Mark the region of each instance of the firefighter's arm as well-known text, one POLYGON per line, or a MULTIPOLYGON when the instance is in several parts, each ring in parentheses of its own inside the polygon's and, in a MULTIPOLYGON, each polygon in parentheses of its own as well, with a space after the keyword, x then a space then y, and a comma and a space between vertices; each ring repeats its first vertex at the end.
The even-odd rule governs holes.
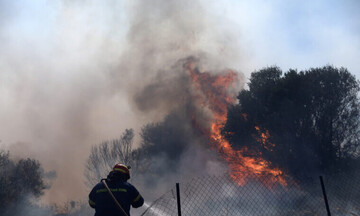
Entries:
POLYGON ((137 188, 134 188, 133 194, 132 198, 133 196, 131 203, 132 207, 136 208, 140 207, 144 204, 144 200, 140 193, 135 189, 137 188))
POLYGON ((144 204, 144 200, 142 196, 139 194, 141 193, 139 193, 134 200, 133 200, 131 205, 133 206, 131 207, 137 208, 143 205, 144 204))
POLYGON ((89 198, 89 203, 90 207, 95 208, 96 207, 96 203, 89 198))
POLYGON ((95 208, 96 206, 95 200, 95 196, 96 192, 95 191, 95 186, 90 193, 89 196, 89 200, 88 202, 91 208, 95 208))

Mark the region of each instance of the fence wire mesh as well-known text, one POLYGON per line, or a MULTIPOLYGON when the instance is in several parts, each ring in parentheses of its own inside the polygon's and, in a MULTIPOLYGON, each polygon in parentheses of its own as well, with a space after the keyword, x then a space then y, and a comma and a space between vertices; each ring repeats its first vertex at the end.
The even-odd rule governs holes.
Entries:
MULTIPOLYGON (((234 182, 231 178, 226 176, 215 176, 203 178, 195 178, 184 184, 180 184, 181 210, 183 216, 206 216, 210 215, 219 216, 229 216, 233 215, 246 216, 283 216, 322 216, 327 214, 323 193, 319 178, 302 180, 301 183, 292 181, 288 181, 286 187, 277 183, 267 184, 262 181, 251 180, 247 184, 240 186, 234 182)), ((332 176, 324 178, 324 182, 332 216, 341 216, 347 215, 352 216, 360 216, 360 180, 359 175, 354 175, 345 177, 341 175, 339 176, 332 176)), ((178 216, 176 190, 174 184, 174 188, 152 203, 142 215, 145 216, 178 216)))

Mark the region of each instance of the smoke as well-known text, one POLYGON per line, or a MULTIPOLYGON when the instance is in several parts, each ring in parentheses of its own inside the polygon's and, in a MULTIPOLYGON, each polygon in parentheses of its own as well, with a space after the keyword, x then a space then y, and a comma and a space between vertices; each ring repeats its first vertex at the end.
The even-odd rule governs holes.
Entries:
MULTIPOLYGON (((218 162, 218 155, 206 146, 189 121, 189 110, 206 119, 208 115, 207 110, 196 109, 191 102, 192 94, 188 78, 182 67, 183 60, 190 56, 201 60, 198 65, 202 71, 220 71, 226 67, 240 66, 246 68, 248 73, 258 66, 277 64, 283 67, 295 67, 299 68, 322 65, 331 62, 335 64, 359 68, 356 60, 358 56, 358 31, 351 31, 359 24, 351 16, 357 13, 352 3, 350 15, 336 21, 339 7, 343 14, 349 10, 328 3, 322 4, 318 2, 315 9, 307 2, 301 7, 296 3, 288 10, 288 3, 266 3, 262 1, 231 3, 227 10, 221 10, 216 3, 186 0, 118 1, 51 1, 21 1, 13 2, 0 0, 0 123, 0 140, 12 153, 22 158, 29 157, 38 159, 46 171, 55 170, 57 177, 43 199, 44 203, 61 202, 71 199, 76 200, 84 198, 89 192, 84 185, 83 169, 92 145, 118 137, 125 128, 133 128, 139 133, 143 125, 153 123, 176 132, 170 140, 165 140, 159 151, 151 151, 150 158, 154 159, 153 174, 133 179, 138 181, 142 193, 153 192, 153 198, 158 197, 167 186, 176 182, 184 182, 194 175, 219 174, 226 171, 226 166, 218 162), (237 18, 236 22, 224 26, 219 17, 233 18, 234 14, 237 18), (298 19, 300 7, 305 23, 300 18, 300 28, 288 20, 298 19), (208 5, 213 5, 214 16, 208 10, 208 5), (150 183, 156 183, 159 187, 149 189, 150 183), (246 53, 239 49, 239 44, 246 48, 246 53), (247 34, 236 32, 241 28, 247 34), (177 143, 175 148, 167 143, 177 143)), ((25 209, 17 209, 22 212, 30 212, 25 209)), ((230 3, 222 0, 220 4, 230 3)))
POLYGON ((41 216, 52 215, 54 214, 53 210, 49 207, 41 206, 38 205, 33 203, 32 200, 36 200, 36 198, 30 195, 29 195, 24 194, 22 199, 15 203, 10 204, 6 209, 6 210, 2 212, 4 216, 17 215, 25 215, 34 216, 36 215, 41 216))
MULTIPOLYGON (((1 35, 0 67, 1 93, 0 119, 2 123, 0 133, 1 140, 13 154, 39 159, 46 170, 56 170, 58 177, 54 182, 51 189, 45 196, 48 202, 53 202, 80 198, 87 192, 83 185, 83 172, 85 160, 89 153, 90 146, 96 144, 102 140, 117 136, 125 127, 133 127, 126 100, 121 99, 124 92, 113 93, 105 73, 109 61, 116 57, 109 58, 113 46, 118 49, 122 47, 108 35, 113 32, 112 28, 98 29, 98 24, 86 24, 97 20, 91 14, 101 15, 97 9, 109 10, 112 5, 83 4, 79 2, 71 3, 54 2, 22 3, 7 4, 9 11, 7 20, 2 20, 1 35)), ((111 17, 101 16, 102 20, 96 21, 115 24, 115 18, 111 17)))
POLYGON ((127 84, 126 89, 130 92, 131 98, 135 98, 133 106, 143 113, 144 111, 151 114, 153 120, 157 120, 163 118, 164 114, 176 107, 181 103, 180 97, 186 95, 185 91, 188 89, 188 81, 183 69, 178 61, 189 56, 194 56, 203 59, 208 68, 217 69, 222 68, 228 62, 233 60, 236 52, 230 48, 225 50, 226 44, 219 42, 221 38, 220 34, 206 11, 198 1, 167 1, 158 0, 150 2, 135 2, 132 6, 134 11, 131 15, 131 25, 128 34, 128 43, 123 54, 118 70, 126 71, 126 78, 116 70, 113 73, 116 87, 119 80, 127 79, 127 84))
MULTIPOLYGON (((188 91, 183 70, 178 69, 178 61, 191 55, 201 59, 207 67, 216 70, 220 69, 238 57, 233 46, 228 46, 230 33, 224 32, 199 1, 178 1, 156 0, 99 3, 95 1, 48 1, 8 3, 0 2, 1 8, 6 8, 6 13, 1 14, 0 41, 0 83, 0 104, 0 138, 8 150, 20 157, 30 157, 38 159, 46 170, 55 170, 57 175, 50 190, 46 192, 44 199, 46 203, 59 202, 70 199, 76 200, 85 197, 88 192, 83 183, 84 164, 92 146, 102 141, 116 137, 126 128, 134 128, 137 132, 146 123, 163 121, 166 115, 183 104, 188 91)), ((198 156, 202 150, 194 151, 187 148, 183 151, 193 152, 191 158, 182 160, 180 170, 184 170, 191 159, 198 156)))
POLYGON ((224 50, 225 44, 219 43, 214 38, 221 38, 215 27, 198 1, 174 1, 156 0, 158 1, 136 3, 132 6, 136 12, 131 14, 131 24, 128 36, 128 42, 117 70, 128 72, 125 76, 114 71, 110 73, 116 87, 118 80, 127 79, 126 89, 129 94, 131 105, 135 113, 143 118, 145 123, 150 123, 142 129, 142 150, 147 153, 142 159, 148 166, 144 173, 132 180, 139 188, 148 200, 155 199, 176 182, 185 181, 194 176, 226 172, 226 168, 219 162, 218 156, 205 145, 205 141, 194 128, 191 115, 196 115, 197 119, 204 120, 209 119, 209 113, 198 106, 189 75, 183 66, 190 61, 196 61, 196 66, 203 70, 219 71, 224 68, 224 64, 232 58, 229 52, 236 53, 231 50, 224 50))

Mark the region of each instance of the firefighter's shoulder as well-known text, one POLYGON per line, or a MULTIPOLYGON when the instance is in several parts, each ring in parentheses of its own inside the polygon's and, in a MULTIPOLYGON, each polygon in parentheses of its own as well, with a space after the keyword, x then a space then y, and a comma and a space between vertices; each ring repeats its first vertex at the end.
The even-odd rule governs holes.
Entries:
POLYGON ((135 186, 128 182, 123 182, 124 186, 128 188, 130 188, 128 189, 132 192, 138 193, 138 192, 135 186))
POLYGON ((103 183, 101 182, 97 183, 94 187, 94 189, 98 189, 103 188, 105 187, 103 183))

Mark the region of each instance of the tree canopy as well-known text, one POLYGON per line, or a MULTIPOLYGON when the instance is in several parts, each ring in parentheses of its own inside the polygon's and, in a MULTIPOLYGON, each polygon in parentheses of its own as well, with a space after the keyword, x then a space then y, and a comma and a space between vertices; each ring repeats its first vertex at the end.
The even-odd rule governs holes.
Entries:
POLYGON ((38 197, 42 195, 44 190, 49 187, 44 181, 44 172, 42 168, 40 163, 36 160, 28 158, 26 159, 21 159, 17 161, 11 160, 8 152, 0 150, 0 211, 1 215, 15 215, 8 212, 13 212, 14 209, 10 208, 18 203, 23 203, 27 201, 28 197, 38 197))
POLYGON ((168 172, 175 172, 181 157, 191 143, 193 136, 192 128, 189 125, 189 121, 181 114, 174 112, 165 117, 164 121, 154 124, 148 124, 143 127, 141 133, 141 144, 139 151, 143 155, 141 164, 152 164, 146 170, 149 174, 158 175, 168 172))
POLYGON ((353 75, 349 73, 347 69, 330 66, 315 68, 303 71, 290 70, 283 74, 279 67, 269 67, 252 73, 249 84, 249 89, 241 91, 238 96, 239 104, 229 108, 228 119, 223 129, 223 133, 233 146, 238 148, 247 147, 254 154, 258 154, 272 162, 273 166, 281 167, 294 176, 308 175, 313 173, 330 172, 348 168, 350 163, 359 156, 360 140, 359 119, 360 121, 359 83, 353 75))
POLYGON ((106 177, 116 163, 122 163, 126 165, 131 165, 132 171, 131 170, 132 175, 137 170, 138 166, 138 162, 139 156, 138 151, 133 150, 133 143, 134 133, 133 129, 126 129, 119 138, 108 141, 105 141, 99 144, 92 147, 91 152, 87 160, 87 161, 84 173, 86 180, 85 184, 91 188, 102 179, 106 177))

